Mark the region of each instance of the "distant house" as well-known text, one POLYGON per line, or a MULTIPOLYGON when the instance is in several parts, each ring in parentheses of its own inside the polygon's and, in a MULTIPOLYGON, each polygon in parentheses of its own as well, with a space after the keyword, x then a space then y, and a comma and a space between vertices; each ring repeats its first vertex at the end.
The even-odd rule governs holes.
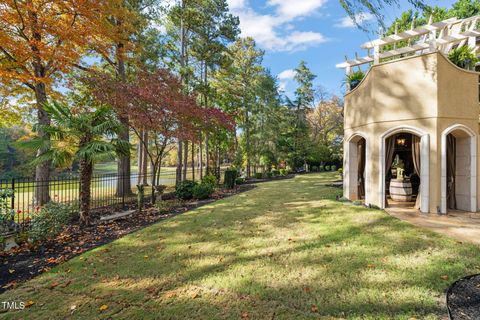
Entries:
POLYGON ((448 53, 461 46, 468 46, 477 52, 480 39, 480 30, 476 30, 480 20, 478 16, 466 19, 449 19, 441 22, 429 24, 366 43, 361 47, 368 50, 368 56, 346 61, 336 66, 346 69, 347 74, 365 64, 371 65, 363 80, 345 95, 344 150, 344 196, 352 200, 358 200, 383 208, 390 206, 409 207, 423 212, 446 213, 450 210, 477 211, 480 205, 478 167, 480 161, 477 157, 479 128, 479 73, 459 68, 448 59, 448 53))

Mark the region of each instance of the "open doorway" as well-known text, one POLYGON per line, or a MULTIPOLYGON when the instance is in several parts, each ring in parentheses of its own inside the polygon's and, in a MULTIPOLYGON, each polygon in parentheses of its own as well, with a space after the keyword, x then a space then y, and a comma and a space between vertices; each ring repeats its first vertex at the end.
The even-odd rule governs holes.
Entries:
POLYGON ((477 205, 476 194, 476 139, 475 135, 472 131, 465 127, 458 125, 446 130, 442 136, 442 213, 446 213, 450 210, 456 210, 476 212, 477 205))
POLYGON ((348 145, 347 154, 348 161, 345 167, 345 176, 346 196, 351 200, 355 200, 366 201, 367 196, 366 183, 366 172, 367 168, 366 157, 366 153, 367 143, 364 137, 355 134, 349 141, 348 145))
POLYGON ((385 207, 397 207, 419 209, 421 199, 419 195, 421 182, 420 176, 421 168, 421 151, 420 147, 421 137, 417 135, 407 132, 401 132, 392 135, 385 139, 385 207))

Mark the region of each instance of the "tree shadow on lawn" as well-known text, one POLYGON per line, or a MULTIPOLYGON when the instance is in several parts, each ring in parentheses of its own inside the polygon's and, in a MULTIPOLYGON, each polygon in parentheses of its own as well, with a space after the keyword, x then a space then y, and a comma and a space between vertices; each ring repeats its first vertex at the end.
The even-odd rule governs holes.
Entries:
POLYGON ((239 319, 246 311, 252 318, 315 318, 319 316, 354 317, 371 319, 418 316, 434 318, 445 311, 439 300, 443 291, 451 281, 477 268, 479 247, 458 244, 434 233, 408 225, 379 211, 345 205, 329 200, 314 199, 302 202, 305 193, 293 193, 289 199, 273 201, 261 208, 254 206, 251 194, 232 202, 223 200, 128 236, 78 257, 17 289, 2 296, 2 300, 32 300, 36 303, 28 310, 5 314, 6 318, 31 317, 38 319, 76 317, 164 318, 173 319, 195 318, 200 319, 225 318, 239 319), (100 312, 99 307, 105 303, 109 309, 100 312), (74 314, 69 308, 76 304, 74 314))

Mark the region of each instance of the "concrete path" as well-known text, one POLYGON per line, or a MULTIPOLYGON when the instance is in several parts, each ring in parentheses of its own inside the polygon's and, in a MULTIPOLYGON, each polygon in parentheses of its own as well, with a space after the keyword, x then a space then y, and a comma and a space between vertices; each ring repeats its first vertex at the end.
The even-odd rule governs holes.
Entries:
POLYGON ((416 226, 427 228, 434 231, 451 237, 459 241, 470 242, 477 244, 480 244, 480 213, 472 213, 459 211, 449 212, 448 215, 439 215, 430 213, 426 214, 421 213, 417 210, 409 208, 391 207, 386 209, 387 213, 402 220, 406 221, 416 226))

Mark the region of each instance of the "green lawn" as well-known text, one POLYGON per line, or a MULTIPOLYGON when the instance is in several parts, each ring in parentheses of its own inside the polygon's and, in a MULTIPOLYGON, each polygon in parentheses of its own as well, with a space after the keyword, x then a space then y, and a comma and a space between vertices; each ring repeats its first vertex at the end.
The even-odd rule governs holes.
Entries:
POLYGON ((435 319, 445 316, 444 291, 450 282, 463 275, 480 271, 480 251, 478 246, 459 243, 446 237, 409 225, 379 211, 338 203, 334 199, 340 190, 322 185, 338 178, 331 173, 298 176, 294 179, 264 183, 249 192, 225 199, 152 226, 82 255, 1 296, 0 301, 30 301, 31 306, 22 311, 0 314, 0 318, 11 319, 239 319, 315 319, 321 317, 359 319, 435 319))

